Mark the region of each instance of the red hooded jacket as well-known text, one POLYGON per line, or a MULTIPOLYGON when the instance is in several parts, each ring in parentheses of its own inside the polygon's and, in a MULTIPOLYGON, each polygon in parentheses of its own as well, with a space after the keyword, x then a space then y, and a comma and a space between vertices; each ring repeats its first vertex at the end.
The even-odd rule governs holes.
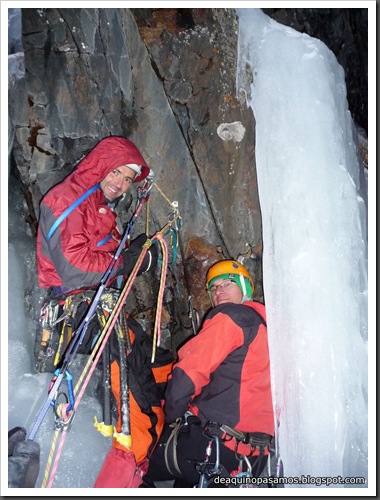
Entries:
MULTIPOLYGON (((149 168, 136 146, 126 138, 113 136, 102 139, 78 165, 74 172, 48 192, 41 202, 37 243, 37 258, 39 285, 43 288, 62 286, 75 289, 99 284, 112 259, 112 253, 117 249, 120 237, 116 224, 116 215, 106 203, 101 189, 96 190, 76 207, 60 224, 48 241, 48 232, 61 214, 91 188, 102 181, 106 175, 116 168, 129 163, 143 166, 141 173, 133 182, 139 182, 149 175, 149 168), (97 244, 107 238, 111 233, 112 237, 104 244, 97 246, 97 244)), ((113 271, 112 277, 116 275, 118 268, 123 262, 121 256, 113 271)))

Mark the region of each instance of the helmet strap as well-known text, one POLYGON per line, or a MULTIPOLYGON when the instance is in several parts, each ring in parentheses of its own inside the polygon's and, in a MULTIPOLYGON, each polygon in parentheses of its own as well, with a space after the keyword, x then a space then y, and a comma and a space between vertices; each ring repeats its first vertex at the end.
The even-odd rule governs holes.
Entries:
POLYGON ((243 297, 245 297, 247 296, 247 292, 245 280, 243 276, 243 275, 240 274, 239 277, 241 286, 242 294, 243 292, 243 297))
POLYGON ((242 299, 240 303, 242 304, 245 302, 250 300, 250 299, 247 295, 247 291, 245 279, 244 279, 243 275, 239 275, 240 282, 243 295, 242 299))

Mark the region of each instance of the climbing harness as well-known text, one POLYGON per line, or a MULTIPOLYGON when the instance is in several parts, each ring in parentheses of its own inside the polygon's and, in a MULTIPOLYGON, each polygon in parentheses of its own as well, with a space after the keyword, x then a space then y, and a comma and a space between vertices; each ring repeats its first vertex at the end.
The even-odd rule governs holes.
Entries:
MULTIPOLYGON (((41 325, 39 331, 37 331, 35 343, 35 366, 40 373, 47 372, 53 372, 59 367, 67 348, 71 341, 75 328, 79 326, 78 319, 81 319, 86 312, 95 294, 95 290, 88 290, 71 295, 58 302, 54 299, 45 303, 41 310, 46 315, 45 311, 53 310, 53 316, 48 326, 40 320, 41 325)), ((95 331, 99 329, 99 323, 94 316, 90 321, 83 341, 78 350, 78 354, 86 354, 93 347, 89 344, 96 339, 96 335, 95 331)))
POLYGON ((251 455, 257 450, 262 453, 265 452, 273 441, 273 437, 269 434, 258 432, 249 433, 239 431, 227 425, 209 421, 204 428, 206 432, 211 435, 216 435, 225 441, 230 441, 231 439, 235 439, 237 448, 240 443, 248 445, 251 447, 251 455))
MULTIPOLYGON (((281 477, 282 471, 273 466, 273 460, 276 460, 273 446, 274 438, 268 434, 256 432, 252 433, 241 432, 226 425, 213 422, 208 422, 204 427, 204 434, 210 438, 207 447, 205 461, 196 463, 196 468, 201 474, 197 488, 207 488, 215 477, 222 474, 224 477, 233 478, 224 481, 225 485, 231 487, 245 488, 258 487, 255 481, 248 478, 254 478, 250 457, 255 457, 256 461, 255 466, 255 470, 261 470, 265 456, 265 452, 267 452, 267 469, 264 468, 259 477, 281 477), (228 473, 219 462, 219 445, 220 441, 229 441, 235 438, 235 455, 238 465, 237 469, 228 473), (251 451, 249 454, 237 453, 239 443, 249 444, 251 451), (215 464, 210 463, 211 450, 214 439, 216 446, 216 460, 215 464), (259 454, 254 455, 254 451, 259 451, 259 454)), ((267 486, 271 486, 270 481, 267 486)))

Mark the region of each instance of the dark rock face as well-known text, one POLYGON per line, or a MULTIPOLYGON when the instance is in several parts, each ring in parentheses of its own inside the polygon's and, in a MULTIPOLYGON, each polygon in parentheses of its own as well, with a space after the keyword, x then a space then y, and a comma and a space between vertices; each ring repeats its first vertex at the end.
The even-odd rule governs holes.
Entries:
MULTIPOLYGON (((154 172, 157 186, 152 192, 149 210, 149 234, 153 234, 165 224, 173 201, 177 201, 183 224, 179 232, 176 262, 168 269, 161 324, 165 343, 172 337, 173 347, 192 331, 189 309, 189 298, 201 317, 210 305, 203 282, 206 270, 212 263, 223 258, 240 258, 255 280, 255 299, 263 301, 261 262, 262 248, 261 218, 254 157, 254 118, 251 110, 236 96, 235 79, 236 75, 238 22, 234 9, 22 9, 22 39, 25 56, 25 77, 15 80, 10 92, 10 120, 14 130, 12 156, 12 173, 22 187, 27 204, 28 220, 34 233, 37 225, 39 202, 48 189, 69 174, 77 163, 101 138, 111 135, 123 135, 135 143, 154 172)), ((131 313, 151 332, 160 277, 158 269, 153 275, 140 277, 129 300, 131 313)), ((359 50, 359 41, 364 46, 365 37, 362 29, 355 31, 351 11, 364 9, 339 9, 348 12, 341 18, 332 15, 334 28, 330 34, 321 12, 319 31, 323 36, 326 30, 333 41, 339 32, 340 40, 352 48, 341 49, 341 57, 350 63, 350 50, 359 50)), ((266 9, 271 16, 300 30, 310 29, 307 11, 337 11, 337 9, 266 9), (297 18, 291 11, 303 11, 297 18)), ((141 220, 134 230, 134 236, 145 230, 145 221, 141 220)), ((355 79, 358 71, 351 66, 346 78, 355 79)), ((362 125, 363 119, 356 110, 358 123, 362 125)), ((355 17, 357 24, 366 22, 363 18, 355 17)), ((128 220, 130 209, 123 217, 128 220)))

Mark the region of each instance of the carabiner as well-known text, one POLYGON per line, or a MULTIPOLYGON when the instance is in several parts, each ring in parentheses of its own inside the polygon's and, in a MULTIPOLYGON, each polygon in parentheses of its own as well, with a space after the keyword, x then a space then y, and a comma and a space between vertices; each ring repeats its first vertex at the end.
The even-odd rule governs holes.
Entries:
MULTIPOLYGON (((68 399, 69 403, 70 403, 68 408, 67 411, 71 411, 73 409, 75 402, 73 389, 72 376, 68 370, 66 368, 65 373, 65 375, 67 383, 68 391, 68 399)), ((48 388, 48 392, 49 394, 51 390, 54 385, 54 383, 60 373, 60 369, 57 369, 54 373, 54 375, 50 383, 49 390, 48 388)), ((51 403, 54 409, 56 406, 56 400, 58 396, 58 391, 51 403)), ((59 394, 64 394, 64 393, 60 392, 59 394)), ((66 399, 67 395, 65 394, 66 399)))

